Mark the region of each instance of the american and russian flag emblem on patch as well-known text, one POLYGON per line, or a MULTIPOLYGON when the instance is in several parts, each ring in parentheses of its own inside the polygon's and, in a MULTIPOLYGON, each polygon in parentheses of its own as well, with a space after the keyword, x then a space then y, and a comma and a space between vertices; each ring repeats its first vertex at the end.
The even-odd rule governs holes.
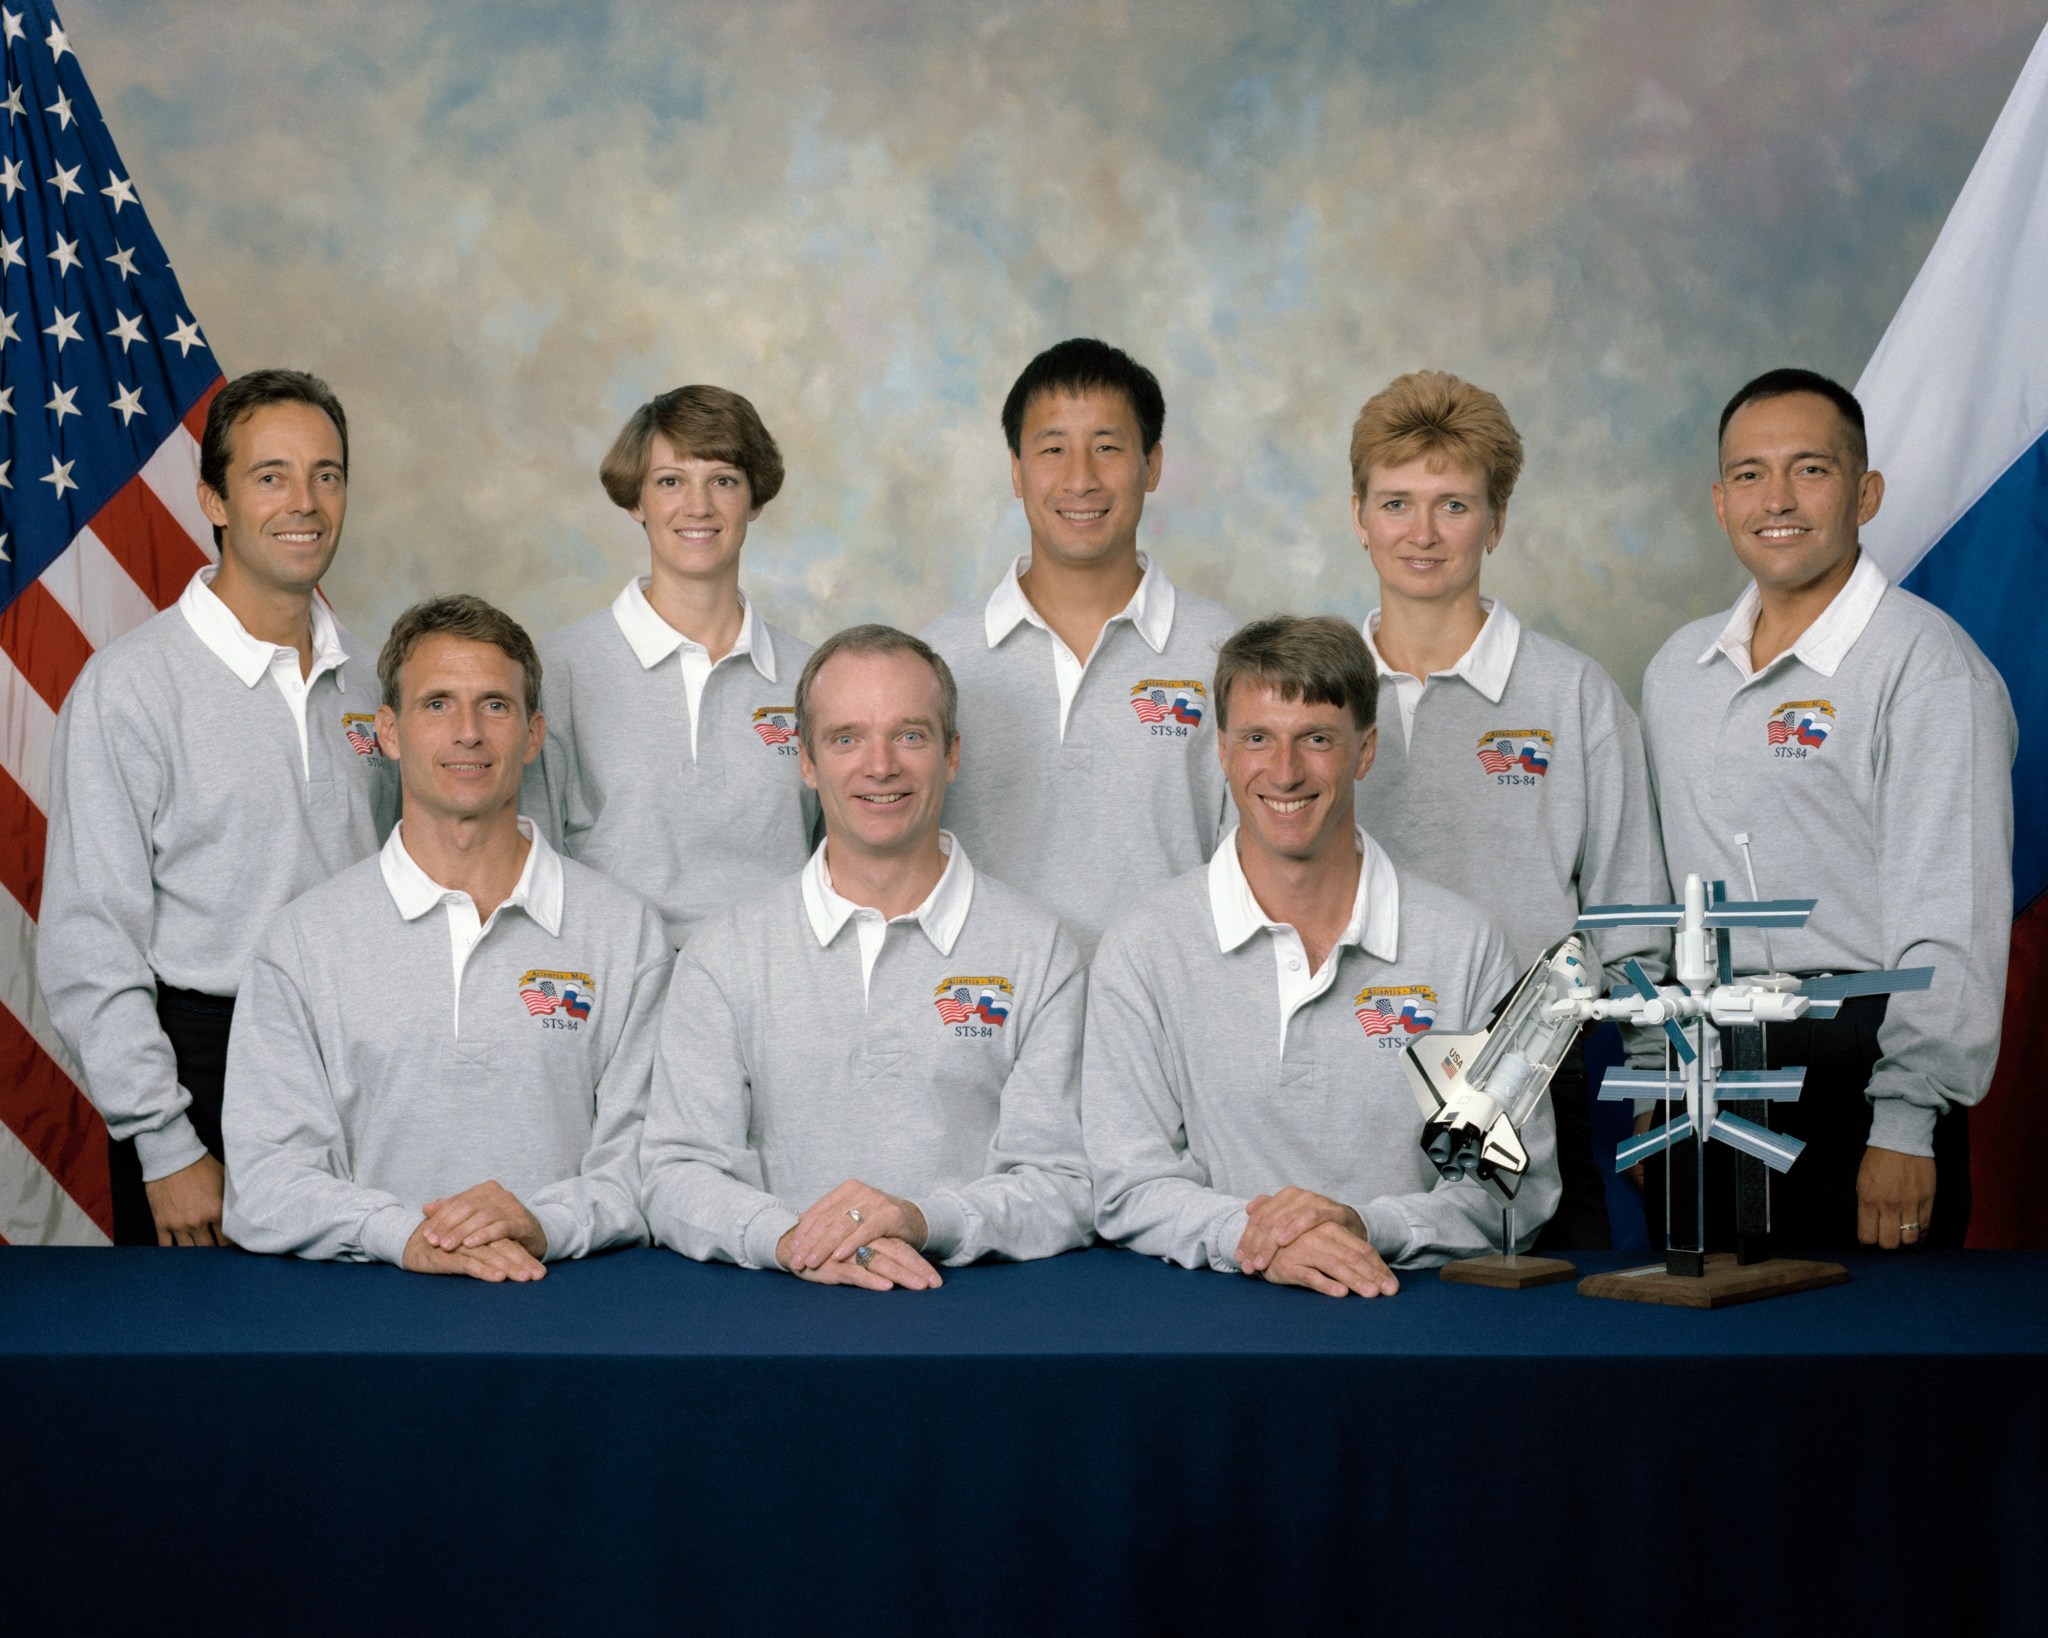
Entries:
POLYGON ((1834 725, 1835 711, 1831 702, 1824 700, 1785 702, 1774 708, 1767 726, 1767 743, 1772 746, 1791 745, 1816 749, 1824 744, 1834 725))
POLYGON ((751 726, 764 744, 772 747, 791 742, 797 734, 794 706, 762 707, 754 711, 751 726))
POLYGON ((1204 684, 1196 680, 1143 679, 1131 688, 1131 703, 1140 720, 1149 724, 1173 722, 1192 728, 1200 725, 1206 708, 1207 692, 1204 684))
POLYGON ((358 757, 373 758, 381 755, 376 733, 376 721, 374 713, 345 713, 341 719, 346 741, 358 757))
POLYGON ((1357 1018, 1367 1036, 1406 1036, 1427 1032, 1434 1027, 1437 1002, 1433 989, 1425 985, 1370 986, 1357 993, 1353 1002, 1357 1018))
POLYGON ((1504 730, 1490 730, 1479 738, 1477 755, 1484 771, 1490 775, 1517 773, 1541 777, 1547 774, 1554 750, 1554 738, 1548 730, 1537 728, 1517 728, 1504 730))
POLYGON ((946 1024, 985 1024, 1002 1027, 1014 1007, 1014 988, 1008 979, 998 976, 956 976, 946 978, 935 987, 935 1007, 946 1024))
POLYGON ((520 997, 531 1017, 556 1017, 573 1022, 588 1020, 594 1006, 595 994, 594 980, 587 973, 559 971, 532 970, 522 976, 519 986, 520 997))

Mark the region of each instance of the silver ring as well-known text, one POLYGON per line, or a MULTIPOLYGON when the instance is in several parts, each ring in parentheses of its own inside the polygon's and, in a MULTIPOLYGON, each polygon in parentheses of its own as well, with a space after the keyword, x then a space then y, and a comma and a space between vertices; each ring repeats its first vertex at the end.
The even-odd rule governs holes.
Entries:
POLYGON ((1919 1233, 1924 1225, 1917 1223, 1911 1223, 1909 1224, 1901 1224, 1901 1233, 1919 1233))
POLYGON ((863 1222, 863 1215, 858 1208, 848 1208, 846 1215, 857 1225, 863 1222))
POLYGON ((874 1256, 874 1251, 871 1245, 863 1245, 856 1250, 854 1254, 855 1261, 863 1269, 867 1268, 874 1256))

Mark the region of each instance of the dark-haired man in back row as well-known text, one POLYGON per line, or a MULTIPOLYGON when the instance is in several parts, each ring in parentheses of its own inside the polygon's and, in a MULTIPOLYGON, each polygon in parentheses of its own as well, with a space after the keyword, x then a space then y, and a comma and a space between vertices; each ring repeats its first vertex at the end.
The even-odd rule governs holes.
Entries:
POLYGON ((65 700, 56 735, 37 973, 55 1027, 83 1069, 85 1090, 108 1124, 115 1242, 126 1244, 222 1244, 221 1080, 236 989, 255 940, 283 905, 373 851, 393 820, 395 784, 374 743, 375 691, 367 656, 315 594, 341 540, 347 497, 348 443, 343 409, 324 381, 299 371, 268 368, 230 381, 211 402, 202 440, 198 501, 212 524, 220 563, 195 575, 176 604, 97 653, 65 700))
MULTIPOLYGON (((1801 1099, 1776 1106, 1775 1122, 1808 1146, 1772 1191, 1772 1235, 1791 1249, 1962 1244, 1969 1211, 1967 1109, 1985 1094, 1997 1056, 2011 915, 2013 712, 2002 678, 1956 621, 1888 581, 1858 541, 1883 499, 1883 476, 1869 469, 1862 408, 1847 390, 1814 372, 1781 368, 1749 382, 1728 403, 1720 423, 1715 515, 1752 582, 1730 612, 1684 626, 1653 659, 1644 679, 1642 721, 1666 862, 1675 887, 1691 872, 1746 888, 1747 864, 1736 837, 1749 837, 1763 896, 1815 898, 1819 905, 1803 930, 1733 933, 1736 970, 1811 972, 1933 966, 1931 990, 1851 999, 1836 1019, 1771 1027, 1769 1063, 1806 1067, 1801 1099)), ((1732 1203, 1732 1190, 1710 1181, 1709 1214, 1732 1203)))
POLYGON ((1217 649, 1237 623, 1219 606, 1178 590, 1136 543, 1145 498, 1160 482, 1165 401, 1154 374, 1117 348, 1086 338, 1063 341, 1034 358, 1013 385, 1001 413, 1014 481, 1030 530, 1030 554, 1016 561, 990 596, 946 613, 922 634, 957 676, 966 755, 947 801, 945 821, 983 868, 1056 911, 1088 958, 1113 911, 1131 894, 1205 862, 1215 847, 1227 806, 1207 686, 1217 649))

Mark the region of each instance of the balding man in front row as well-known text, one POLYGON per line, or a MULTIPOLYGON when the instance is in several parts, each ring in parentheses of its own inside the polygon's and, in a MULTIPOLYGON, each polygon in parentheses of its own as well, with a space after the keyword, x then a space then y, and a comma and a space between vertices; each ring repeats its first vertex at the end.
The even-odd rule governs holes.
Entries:
POLYGON ((819 795, 826 837, 805 868, 765 893, 715 914, 681 951, 665 1010, 642 1152, 647 1217, 657 1241, 693 1257, 789 1271, 810 1282, 922 1291, 942 1283, 937 1269, 992 1255, 1020 1259, 1053 1255, 1090 1239, 1091 1199, 1077 1104, 1085 980, 1074 943, 1051 912, 978 871, 940 820, 961 756, 952 673, 926 643, 886 626, 861 626, 832 636, 813 653, 796 687, 801 776, 819 795))
MULTIPOLYGON (((1395 1270, 1493 1250, 1501 1212, 1477 1182, 1443 1182, 1419 1144, 1422 1120, 1402 1066, 1403 1048, 1423 1031, 1480 1029, 1517 979, 1502 932, 1472 903, 1398 869, 1353 816, 1354 780, 1366 777, 1376 749, 1377 673, 1358 630, 1334 619, 1279 616, 1244 627, 1222 646, 1213 691, 1220 754, 1239 822, 1207 865, 1183 875, 1112 921, 1091 968, 1084 1083, 1085 1132, 1104 1237, 1183 1265, 1243 1273, 1340 1297, 1393 1295, 1395 1270)), ((1520 1245, 1529 1244, 1561 1196, 1548 1098, 1522 1133, 1531 1161, 1514 1214, 1520 1245)))
POLYGON ((420 604, 398 618, 379 660, 378 741, 399 769, 403 815, 381 852, 290 904, 262 941, 239 997, 228 1052, 224 1105, 227 1234, 247 1250, 398 1264, 411 1271, 519 1281, 541 1278, 546 1263, 645 1240, 635 1157, 658 1016, 673 957, 659 916, 626 888, 554 851, 517 808, 522 773, 543 745, 539 660, 524 629, 481 599, 456 595, 420 604))

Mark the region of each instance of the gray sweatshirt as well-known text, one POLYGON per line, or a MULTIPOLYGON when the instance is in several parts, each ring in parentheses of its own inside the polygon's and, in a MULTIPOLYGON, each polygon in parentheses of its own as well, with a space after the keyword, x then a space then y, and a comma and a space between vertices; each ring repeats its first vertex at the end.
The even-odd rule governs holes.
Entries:
POLYGON ((293 898, 374 852, 396 815, 396 771, 374 749, 377 684, 370 654, 315 604, 316 675, 304 697, 305 733, 270 669, 276 650, 249 637, 197 576, 180 601, 95 654, 64 702, 56 732, 36 972, 55 1027, 84 1070, 85 1089, 117 1140, 133 1139, 145 1179, 161 1178, 199 1160, 205 1151, 185 1114, 191 1098, 177 1082, 174 1054, 154 1011, 158 984, 233 997, 259 935, 293 898))
POLYGON ((1239 625, 1225 609, 1175 588, 1152 562, 1131 607, 1106 625, 1062 720, 1053 636, 1035 617, 1017 584, 1019 561, 989 599, 950 611, 923 633, 955 672, 960 692, 961 768, 946 801, 946 823, 984 868, 1053 909, 1088 958, 1113 912, 1129 898, 1208 859, 1225 825, 1229 798, 1217 755, 1211 688, 1219 646, 1239 625))
MULTIPOLYGON (((1643 682, 1643 722, 1666 862, 1674 882, 1691 872, 1726 880, 1736 897, 1748 896, 1736 831, 1749 833, 1762 896, 1818 899, 1806 929, 1768 935, 1777 967, 1797 971, 1934 966, 1933 988, 1891 996, 1878 1038, 1882 1054, 1869 1083, 1872 1146, 1931 1156, 1933 1121, 1947 1106, 1976 1104, 1987 1088, 1997 1059, 2012 909, 2012 770, 2018 731, 2004 682, 1965 632, 1945 614, 1887 581, 1866 553, 1841 593, 1795 646, 1752 677, 1746 655, 1758 604, 1753 585, 1731 613, 1686 625, 1654 657, 1643 682)), ((1736 929, 1733 956, 1739 972, 1766 967, 1762 935, 1736 929)))
MULTIPOLYGON (((1665 902, 1668 896, 1637 719, 1611 677, 1588 656, 1520 625, 1506 606, 1495 602, 1480 638, 1460 670, 1427 678, 1406 735, 1390 684, 1383 692, 1377 755, 1369 775, 1356 786, 1358 817, 1407 876, 1431 879, 1480 902, 1506 934, 1513 963, 1524 969, 1568 932, 1585 904, 1665 902)), ((1612 983, 1621 982, 1621 962, 1635 955, 1658 980, 1667 966, 1668 936, 1649 929, 1618 929, 1591 935, 1612 983)), ((1381 660, 1382 679, 1395 675, 1381 660)))
POLYGON ((452 940, 447 899, 404 854, 399 830, 380 855, 299 899, 275 920, 253 960, 231 1031, 223 1120, 227 1170, 225 1229, 250 1251, 398 1263, 427 1202, 494 1179, 518 1197, 543 1225, 549 1261, 645 1240, 638 1204, 637 1142, 672 953, 655 912, 623 888, 534 840, 519 886, 464 953, 452 940))
POLYGON ((739 644, 709 672, 698 708, 693 755, 691 720, 678 650, 683 641, 645 607, 621 611, 636 589, 630 586, 612 608, 591 615, 541 640, 547 744, 526 775, 520 806, 565 853, 625 883, 657 907, 676 946, 715 908, 764 890, 801 866, 810 849, 816 801, 799 776, 794 714, 795 685, 811 648, 748 611, 739 644))
POLYGON ((646 1212, 656 1240, 692 1256, 774 1268, 776 1243, 813 1201, 851 1177, 916 1202, 928 1222, 927 1257, 960 1265, 989 1253, 1020 1259, 1053 1255, 1089 1239, 1090 1191, 1079 1126, 1079 1058, 1086 981, 1073 944, 1050 913, 974 868, 956 846, 945 877, 918 915, 886 923, 863 1001, 862 955, 853 922, 834 928, 801 876, 714 918, 680 954, 666 1007, 642 1154, 646 1212))
MULTIPOLYGON (((1161 888, 1113 922, 1092 965, 1084 1063, 1084 1132, 1096 1187, 1096 1225, 1103 1237, 1186 1266, 1234 1271, 1250 1198, 1293 1185, 1321 1193, 1359 1211, 1374 1246, 1389 1264, 1415 1268, 1499 1248, 1501 1210, 1476 1182, 1444 1183, 1419 1145, 1422 1119, 1401 1063, 1404 1046, 1423 1028, 1454 1032, 1482 1028, 1517 976, 1501 933, 1478 909, 1444 889, 1385 867, 1394 888, 1364 908, 1361 942, 1340 948, 1333 983, 1287 1018, 1283 1051, 1272 934, 1258 931, 1226 950, 1219 912, 1226 873, 1218 860, 1161 888)), ((1522 1131, 1532 1163, 1514 1211, 1518 1243, 1526 1244, 1554 1211, 1560 1192, 1548 1099, 1522 1131)))

